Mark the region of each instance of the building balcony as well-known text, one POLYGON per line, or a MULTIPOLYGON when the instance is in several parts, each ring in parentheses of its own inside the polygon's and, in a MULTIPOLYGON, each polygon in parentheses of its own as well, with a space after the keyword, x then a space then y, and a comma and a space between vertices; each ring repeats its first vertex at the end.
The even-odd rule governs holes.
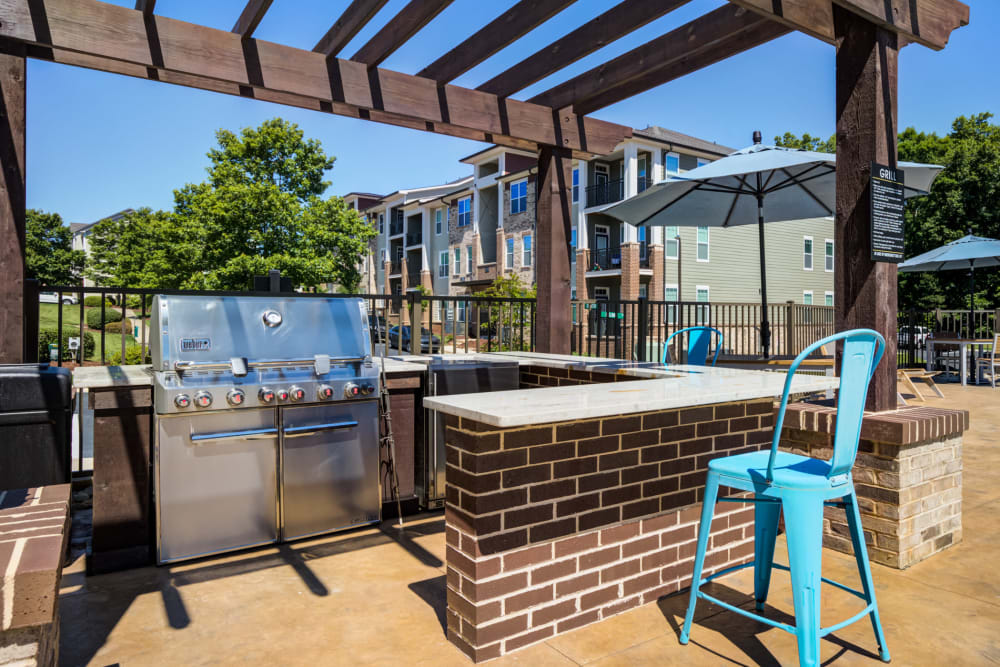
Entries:
POLYGON ((644 241, 641 241, 639 251, 640 268, 650 268, 650 255, 649 250, 648 243, 644 241))
POLYGON ((401 259, 391 262, 390 267, 390 275, 397 275, 401 274, 402 268, 402 260, 401 259))
POLYGON ((409 271, 407 274, 407 284, 408 288, 414 288, 422 284, 421 271, 418 270, 414 271, 409 271))
POLYGON ((394 236, 403 235, 403 225, 402 221, 396 221, 390 223, 389 228, 389 235, 394 236))
MULTIPOLYGON (((601 184, 590 186, 586 188, 586 204, 587 208, 614 203, 620 201, 625 198, 625 179, 618 179, 601 184)), ((649 188, 653 183, 652 179, 647 177, 641 177, 637 179, 637 192, 640 193, 649 188)))
POLYGON ((418 231, 413 233, 408 233, 405 238, 405 242, 407 246, 411 246, 418 245, 422 243, 422 232, 418 231))
POLYGON ((613 247, 594 250, 591 257, 592 266, 588 269, 592 271, 603 270, 610 270, 621 269, 621 251, 620 247, 613 247))

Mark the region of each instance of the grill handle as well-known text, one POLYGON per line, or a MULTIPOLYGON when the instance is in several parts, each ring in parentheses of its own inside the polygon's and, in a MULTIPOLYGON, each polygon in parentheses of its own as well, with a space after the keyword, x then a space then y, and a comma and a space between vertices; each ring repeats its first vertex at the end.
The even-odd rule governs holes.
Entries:
MULTIPOLYGON (((223 370, 232 368, 231 362, 209 362, 187 361, 176 361, 173 369, 177 371, 194 370, 223 370)), ((249 361, 245 364, 247 368, 263 368, 315 364, 316 357, 305 359, 268 360, 249 361)), ((352 363, 364 363, 370 361, 370 357, 329 357, 329 363, 333 364, 352 363)))
POLYGON ((232 440, 255 440, 272 439, 278 434, 278 429, 273 427, 253 429, 225 432, 199 434, 191 433, 190 438, 192 443, 208 443, 232 440))
POLYGON ((351 428, 358 426, 358 421, 345 421, 341 422, 335 422, 323 424, 294 427, 286 427, 283 435, 287 438, 302 437, 316 434, 327 431, 340 430, 351 428))

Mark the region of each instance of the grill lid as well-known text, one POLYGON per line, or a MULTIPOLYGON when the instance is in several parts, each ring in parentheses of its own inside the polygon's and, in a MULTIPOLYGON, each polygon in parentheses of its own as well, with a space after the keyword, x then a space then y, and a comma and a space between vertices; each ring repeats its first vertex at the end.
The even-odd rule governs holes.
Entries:
POLYGON ((220 368, 229 368, 235 375, 246 374, 246 364, 258 366, 301 364, 315 364, 318 372, 331 363, 362 360, 371 354, 365 302, 359 298, 197 296, 193 295, 173 296, 158 295, 154 298, 151 321, 151 354, 154 371, 220 368))

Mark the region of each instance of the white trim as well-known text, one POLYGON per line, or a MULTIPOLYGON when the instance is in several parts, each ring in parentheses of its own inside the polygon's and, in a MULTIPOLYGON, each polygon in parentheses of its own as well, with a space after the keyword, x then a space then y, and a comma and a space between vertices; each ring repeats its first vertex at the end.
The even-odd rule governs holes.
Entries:
POLYGON ((677 260, 680 252, 680 244, 678 244, 676 254, 671 255, 667 253, 667 244, 670 242, 675 242, 675 238, 667 235, 667 230, 672 228, 677 230, 676 236, 680 235, 680 226, 662 226, 663 233, 664 255, 667 260, 677 260))
MULTIPOLYGON (((527 189, 528 179, 527 177, 511 182, 509 190, 511 194, 510 199, 509 214, 512 215, 519 213, 523 213, 527 211, 527 202, 528 196, 527 189), (514 193, 514 188, 523 183, 524 185, 524 209, 517 211, 513 210, 515 200, 514 193)), ((519 197, 516 199, 520 200, 522 198, 519 197)))
POLYGON ((440 207, 434 209, 434 215, 435 235, 438 236, 442 234, 446 226, 445 221, 444 209, 440 207))
POLYGON ((677 174, 681 173, 680 164, 680 154, 672 151, 667 151, 664 153, 663 164, 664 172, 666 175, 677 174), (677 160, 677 171, 670 171, 667 167, 667 162, 669 157, 675 157, 677 160))
POLYGON ((814 294, 813 290, 803 290, 803 305, 815 305, 814 301, 814 294), (807 303, 806 298, 808 296, 809 303, 807 303))
POLYGON ((510 236, 504 239, 504 270, 512 270, 514 267, 514 262, 516 255, 516 249, 514 240, 514 236, 510 236))
POLYGON ((802 249, 803 254, 802 265, 803 270, 808 271, 813 271, 815 263, 815 246, 813 236, 803 236, 802 249), (807 240, 809 243, 809 251, 807 254, 805 246, 807 240), (806 267, 806 257, 809 257, 809 265, 806 267))
POLYGON ((531 233, 526 233, 521 236, 522 244, 522 267, 529 268, 533 266, 533 255, 534 249, 532 235, 531 233), (527 246, 526 248, 525 241, 527 239, 527 246))
POLYGON ((710 227, 706 226, 698 226, 696 229, 696 250, 695 257, 697 262, 705 263, 710 261, 710 227), (699 250, 701 243, 697 235, 702 228, 706 231, 706 240, 705 244, 706 250, 706 257, 703 259, 699 257, 699 250))
POLYGON ((610 301, 610 287, 604 286, 594 286, 594 299, 599 300, 610 301), (603 298, 597 295, 600 293, 603 293, 603 298))
POLYGON ((442 278, 450 277, 450 269, 448 268, 450 265, 450 250, 439 251, 438 275, 435 277, 442 278), (441 270, 442 266, 446 269, 445 274, 441 276, 441 270), (445 261, 441 262, 443 257, 445 261))
POLYGON ((830 273, 834 272, 835 262, 836 245, 834 239, 825 239, 824 244, 824 271, 830 273), (833 266, 827 268, 826 264, 826 260, 828 256, 826 253, 827 244, 831 244, 833 248, 833 254, 829 255, 832 261, 833 266))
POLYGON ((825 291, 824 296, 824 306, 834 306, 835 304, 834 295, 834 291, 825 291), (827 303, 827 297, 829 297, 830 304, 827 303))
POLYGON ((711 303, 710 288, 708 285, 695 285, 695 300, 696 304, 705 304, 704 306, 698 305, 695 306, 695 324, 699 326, 707 325, 710 315, 710 301, 711 303), (700 291, 704 291, 706 295, 706 299, 703 303, 698 297, 700 291))

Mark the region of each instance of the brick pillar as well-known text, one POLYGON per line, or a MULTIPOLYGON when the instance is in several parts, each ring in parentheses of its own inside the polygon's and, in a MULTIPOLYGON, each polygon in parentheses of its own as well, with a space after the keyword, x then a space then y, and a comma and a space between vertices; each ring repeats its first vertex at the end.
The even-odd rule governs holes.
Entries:
MULTIPOLYGON (((405 296, 409 287, 408 282, 408 268, 405 253, 400 263, 400 277, 401 289, 405 299, 405 296)), ((403 307, 400 312, 401 324, 406 325, 410 324, 410 315, 409 310, 406 306, 406 302, 404 301, 403 307)))
POLYGON ((391 261, 385 261, 383 267, 384 271, 383 276, 384 274, 383 294, 391 294, 390 281, 389 277, 391 270, 391 261))
MULTIPOLYGON (((480 237, 479 233, 474 233, 471 238, 471 245, 473 253, 472 272, 469 274, 470 278, 474 280, 479 278, 479 266, 481 262, 481 254, 482 256, 480 241, 480 237)), ((463 259, 467 261, 465 253, 463 253, 463 259)), ((465 267, 462 267, 464 272, 465 267)))
MULTIPOLYGON (((576 255, 576 297, 578 301, 584 301, 590 298, 586 278, 586 273, 589 268, 590 258, 589 248, 578 248, 576 255)), ((582 306, 578 306, 577 319, 581 331, 573 333, 583 349, 576 350, 581 353, 586 351, 589 332, 589 321, 588 317, 589 311, 582 306)))
MULTIPOLYGON (((621 245, 621 266, 620 297, 621 301, 636 301, 639 297, 639 291, 640 279, 639 274, 640 264, 639 243, 629 242, 621 245)), ((629 348, 637 339, 636 323, 637 311, 631 306, 623 307, 624 317, 621 330, 621 345, 617 349, 608 349, 608 356, 616 355, 626 359, 631 359, 634 350, 629 348)))
POLYGON ((501 227, 496 230, 496 272, 497 276, 502 276, 508 270, 513 270, 513 267, 507 267, 505 263, 506 253, 506 248, 505 244, 506 236, 504 231, 501 227))
MULTIPOLYGON (((434 294, 433 279, 430 270, 423 270, 421 273, 421 286, 430 292, 430 294, 434 294)), ((434 309, 433 302, 428 302, 428 307, 424 309, 423 318, 424 326, 431 328, 433 309, 434 309)))
POLYGON ((649 254, 650 266, 653 273, 648 292, 648 298, 653 301, 664 301, 664 285, 665 285, 663 264, 664 260, 664 245, 651 245, 648 250, 649 254))

